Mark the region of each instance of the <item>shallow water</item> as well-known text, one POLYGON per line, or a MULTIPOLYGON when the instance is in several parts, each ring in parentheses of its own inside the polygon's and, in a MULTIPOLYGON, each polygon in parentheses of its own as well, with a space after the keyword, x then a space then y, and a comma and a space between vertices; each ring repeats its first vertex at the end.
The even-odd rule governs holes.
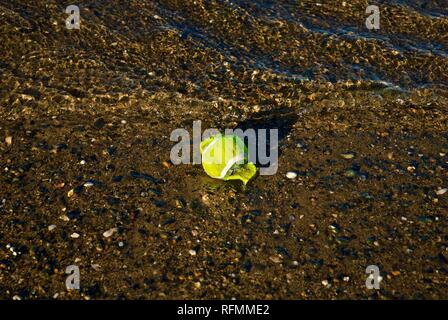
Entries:
MULTIPOLYGON (((168 26, 173 28, 184 37, 190 37, 203 46, 217 51, 225 57, 231 54, 238 57, 234 68, 243 60, 246 66, 264 70, 269 70, 292 79, 324 80, 333 82, 351 80, 380 81, 404 86, 446 85, 448 42, 446 35, 448 31, 446 16, 447 9, 446 4, 414 1, 385 1, 377 3, 381 9, 381 25, 380 30, 369 31, 364 24, 366 16, 364 2, 325 1, 321 3, 313 1, 219 1, 204 3, 204 8, 212 7, 221 20, 220 29, 216 28, 203 17, 196 17, 194 12, 179 10, 169 15, 168 26), (407 67, 399 71, 393 67, 381 62, 390 58, 407 67), (424 61, 430 64, 426 70, 414 65, 424 61), (237 20, 241 29, 235 30, 232 23, 237 20), (437 59, 437 63, 431 59, 437 59)), ((156 12, 166 13, 170 9, 186 7, 157 3, 156 12)))
POLYGON ((405 89, 433 86, 445 87, 448 82, 448 42, 447 9, 445 1, 379 1, 381 17, 379 30, 369 31, 366 27, 365 1, 218 1, 183 2, 179 1, 130 1, 128 5, 113 1, 99 5, 93 1, 80 1, 83 28, 80 32, 64 30, 64 7, 56 2, 36 2, 32 4, 26 1, 2 1, 2 33, 4 38, 2 70, 5 75, 2 97, 15 86, 13 82, 32 75, 41 85, 40 94, 45 96, 46 89, 55 88, 55 96, 65 91, 76 98, 97 98, 98 94, 119 96, 138 90, 154 91, 165 90, 184 93, 205 99, 220 97, 261 104, 274 94, 280 98, 294 97, 302 81, 329 82, 333 83, 350 81, 377 82, 399 86, 405 89), (99 78, 107 88, 101 89, 94 85, 99 78), (59 88, 59 83, 64 83, 64 88, 59 88), (20 72, 15 71, 20 64, 20 72))

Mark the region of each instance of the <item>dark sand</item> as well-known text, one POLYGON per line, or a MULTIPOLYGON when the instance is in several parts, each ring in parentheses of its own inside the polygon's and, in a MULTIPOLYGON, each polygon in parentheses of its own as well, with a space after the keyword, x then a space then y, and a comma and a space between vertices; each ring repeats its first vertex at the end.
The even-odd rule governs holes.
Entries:
POLYGON ((46 298, 69 299, 231 299, 448 299, 448 194, 436 190, 448 187, 448 8, 445 1, 376 1, 382 10, 380 31, 368 31, 364 24, 367 1, 323 1, 320 7, 313 1, 120 1, 77 1, 81 9, 81 30, 65 30, 65 6, 58 1, 0 0, 0 299, 39 299, 46 298), (281 128, 279 170, 275 176, 259 176, 244 187, 239 183, 226 183, 207 177, 199 165, 169 165, 172 129, 191 128, 194 120, 202 120, 204 127, 231 128, 251 124, 281 128), (78 264, 81 272, 81 290, 66 290, 65 267, 78 264), (380 290, 367 290, 365 267, 378 264, 383 278, 380 290), (285 177, 289 170, 299 175, 293 181, 285 177), (102 233, 116 227, 110 238, 102 233))

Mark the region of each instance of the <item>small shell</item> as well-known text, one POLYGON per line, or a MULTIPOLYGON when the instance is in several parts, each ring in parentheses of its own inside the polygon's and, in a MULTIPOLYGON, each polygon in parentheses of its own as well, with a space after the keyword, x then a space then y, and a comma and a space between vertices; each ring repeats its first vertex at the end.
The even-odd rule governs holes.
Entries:
POLYGON ((117 228, 112 228, 108 230, 103 233, 103 236, 107 238, 113 235, 117 230, 117 228))
POLYGON ((290 171, 286 173, 286 177, 289 179, 295 179, 297 177, 297 173, 293 172, 294 171, 290 171))
POLYGON ((8 146, 12 144, 12 136, 9 136, 5 138, 5 141, 8 146))
POLYGON ((353 159, 355 156, 355 154, 351 152, 346 152, 348 153, 342 153, 341 156, 342 158, 347 159, 353 159))

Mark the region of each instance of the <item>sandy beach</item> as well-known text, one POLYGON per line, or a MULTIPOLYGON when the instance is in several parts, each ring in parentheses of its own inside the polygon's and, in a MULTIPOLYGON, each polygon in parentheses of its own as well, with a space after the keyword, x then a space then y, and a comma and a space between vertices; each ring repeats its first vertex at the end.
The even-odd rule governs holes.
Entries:
POLYGON ((365 28, 367 1, 225 1, 211 0, 181 1, 77 1, 81 17, 79 29, 67 29, 66 4, 53 0, 0 0, 0 299, 440 299, 448 299, 448 6, 446 1, 374 1, 382 14, 378 31, 365 28), (171 131, 181 128, 191 131, 196 120, 205 128, 277 128, 279 133, 277 174, 256 176, 245 186, 239 181, 226 182, 208 177, 200 165, 186 164, 175 165, 170 161, 171 131), (366 266, 377 265, 382 278, 378 291, 366 288, 366 266), (80 270, 80 290, 66 289, 66 268, 74 264, 80 270))

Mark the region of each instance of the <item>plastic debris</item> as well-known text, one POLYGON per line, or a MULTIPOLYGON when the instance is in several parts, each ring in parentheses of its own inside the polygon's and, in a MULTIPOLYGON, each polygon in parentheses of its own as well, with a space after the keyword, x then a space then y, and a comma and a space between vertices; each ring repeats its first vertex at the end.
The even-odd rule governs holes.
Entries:
POLYGON ((241 180, 245 185, 253 177, 255 176, 257 169, 254 163, 248 161, 249 157, 247 148, 242 139, 235 135, 224 135, 218 134, 203 141, 200 145, 200 150, 202 157, 202 165, 205 171, 210 177, 227 181, 228 180, 241 180))

